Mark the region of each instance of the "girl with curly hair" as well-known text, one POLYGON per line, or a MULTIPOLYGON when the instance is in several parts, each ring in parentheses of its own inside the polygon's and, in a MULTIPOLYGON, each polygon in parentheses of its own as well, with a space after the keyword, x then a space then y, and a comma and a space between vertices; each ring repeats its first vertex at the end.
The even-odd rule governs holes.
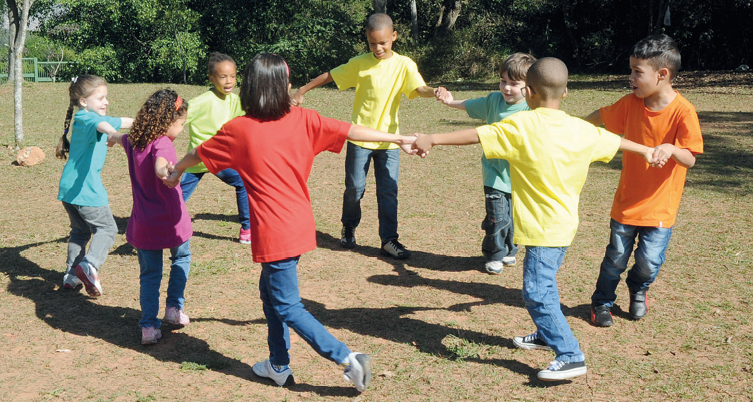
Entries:
POLYGON ((169 171, 178 160, 173 142, 183 129, 187 113, 187 104, 174 90, 164 89, 156 92, 149 97, 135 118, 130 134, 112 135, 107 145, 122 144, 127 155, 133 198, 133 207, 126 233, 127 241, 136 248, 140 267, 140 302, 142 310, 142 317, 139 323, 142 330, 142 345, 155 344, 162 336, 160 328, 162 322, 157 317, 159 310, 159 295, 163 266, 163 249, 170 249, 172 261, 168 285, 165 315, 163 321, 174 325, 183 326, 191 322, 183 310, 185 289, 189 272, 191 256, 189 242, 193 233, 190 218, 184 202, 180 186, 169 188, 161 182, 169 176, 169 171))

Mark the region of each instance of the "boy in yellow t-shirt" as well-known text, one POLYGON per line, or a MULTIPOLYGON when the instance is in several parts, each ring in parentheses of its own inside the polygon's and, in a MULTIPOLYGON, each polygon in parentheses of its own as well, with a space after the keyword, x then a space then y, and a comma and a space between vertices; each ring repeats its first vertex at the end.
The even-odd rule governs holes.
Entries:
POLYGON ((567 92, 568 71, 563 62, 554 58, 542 58, 532 65, 527 73, 525 92, 526 102, 532 110, 518 112, 497 123, 481 127, 451 133, 419 136, 413 147, 423 157, 433 145, 460 145, 480 143, 486 157, 492 159, 505 158, 510 164, 513 203, 514 243, 525 245, 523 296, 527 309, 536 326, 536 332, 528 336, 514 337, 513 342, 518 348, 549 350, 556 352, 556 357, 547 368, 538 373, 538 378, 547 381, 566 380, 586 373, 585 358, 561 310, 555 276, 577 231, 579 195, 587 177, 589 165, 595 161, 610 161, 618 149, 639 153, 648 162, 657 165, 663 161, 653 161, 653 149, 624 139, 559 110, 560 102, 567 92))
MULTIPOLYGON (((347 63, 319 76, 298 90, 291 96, 293 105, 302 105, 304 94, 314 88, 334 81, 341 91, 355 86, 356 90, 351 123, 399 135, 398 110, 402 93, 410 99, 417 97, 435 97, 435 89, 426 85, 413 61, 392 51, 392 44, 398 37, 388 14, 372 14, 367 20, 366 35, 371 52, 350 59, 347 63)), ((411 253, 398 241, 397 229, 399 152, 398 146, 389 143, 348 141, 345 166, 346 172, 342 219, 341 246, 350 249, 356 247, 355 230, 361 219, 360 202, 364 194, 366 178, 370 164, 373 159, 378 207, 379 233, 381 240, 381 253, 396 259, 408 259, 411 253)))

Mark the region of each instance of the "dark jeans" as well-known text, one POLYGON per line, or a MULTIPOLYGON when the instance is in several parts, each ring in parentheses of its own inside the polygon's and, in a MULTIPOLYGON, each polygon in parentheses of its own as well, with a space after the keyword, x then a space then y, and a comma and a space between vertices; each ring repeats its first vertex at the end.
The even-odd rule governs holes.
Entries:
POLYGON ((500 261, 505 257, 514 257, 519 250, 513 242, 514 227, 512 217, 512 201, 511 194, 500 191, 488 186, 484 186, 486 212, 486 216, 481 226, 486 233, 482 243, 482 252, 487 262, 492 261, 500 261))

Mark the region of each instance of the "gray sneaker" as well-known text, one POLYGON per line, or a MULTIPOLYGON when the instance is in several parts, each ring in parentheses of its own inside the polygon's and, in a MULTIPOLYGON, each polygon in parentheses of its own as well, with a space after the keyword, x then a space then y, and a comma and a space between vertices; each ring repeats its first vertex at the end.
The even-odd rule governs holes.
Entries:
POLYGON ((552 349, 545 341, 538 337, 538 332, 533 333, 533 334, 521 337, 514 337, 513 340, 514 345, 519 348, 529 350, 543 350, 552 351, 552 349))
POLYGON ((63 287, 66 289, 74 289, 82 285, 82 284, 81 280, 76 277, 74 273, 74 275, 70 274, 65 274, 63 280, 63 287))
POLYGON ((410 258, 411 254, 398 240, 394 239, 383 244, 380 253, 385 256, 390 256, 398 260, 402 260, 410 258))
POLYGON ((515 265, 517 261, 515 256, 507 256, 502 258, 502 263, 506 266, 510 266, 515 265))
POLYGON ((587 370, 586 366, 584 362, 576 362, 570 363, 556 360, 551 362, 549 367, 546 369, 538 372, 537 377, 543 381, 559 381, 566 380, 586 374, 587 370))
POLYGON ((266 361, 256 363, 252 367, 253 372, 259 377, 272 379, 278 386, 291 385, 295 384, 292 371, 288 366, 283 371, 278 373, 272 366, 268 358, 266 361))
POLYGON ((356 247, 355 228, 347 226, 343 226, 341 233, 341 238, 340 243, 341 247, 348 249, 352 249, 356 247))
POLYGON ((496 275, 501 273, 503 271, 504 267, 504 263, 501 261, 489 261, 485 263, 485 270, 490 274, 496 275))
POLYGON ((344 363, 345 367, 344 378, 353 383, 359 392, 363 392, 369 385, 371 378, 371 370, 370 357, 364 353, 351 352, 344 363))

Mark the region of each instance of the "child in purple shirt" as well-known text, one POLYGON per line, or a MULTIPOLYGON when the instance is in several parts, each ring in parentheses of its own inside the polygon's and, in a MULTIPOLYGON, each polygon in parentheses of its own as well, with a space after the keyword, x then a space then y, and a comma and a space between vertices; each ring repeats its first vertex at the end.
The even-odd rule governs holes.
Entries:
POLYGON ((123 146, 127 155, 133 195, 133 207, 126 233, 127 241, 136 248, 140 267, 140 302, 142 310, 142 318, 139 323, 142 330, 142 345, 155 344, 162 335, 160 329, 161 322, 157 317, 159 309, 159 289, 162 277, 163 249, 170 249, 172 262, 168 285, 165 315, 163 321, 175 325, 183 326, 189 323, 189 318, 183 311, 185 288, 189 272, 191 255, 189 243, 192 232, 191 220, 184 202, 180 185, 170 189, 161 180, 169 175, 168 169, 178 161, 173 142, 183 129, 186 118, 187 105, 174 90, 158 90, 149 97, 135 119, 130 134, 111 136, 108 145, 119 143, 123 146))

